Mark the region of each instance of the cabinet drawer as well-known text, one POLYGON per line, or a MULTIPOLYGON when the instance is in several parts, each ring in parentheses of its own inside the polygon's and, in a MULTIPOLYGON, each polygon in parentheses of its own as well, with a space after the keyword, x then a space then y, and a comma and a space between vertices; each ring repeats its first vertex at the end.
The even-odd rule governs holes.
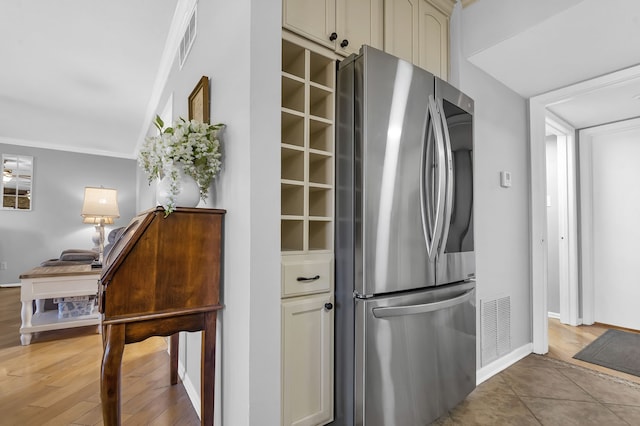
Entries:
POLYGON ((289 256, 283 256, 282 263, 282 297, 286 297, 330 291, 333 278, 332 260, 331 256, 315 257, 311 257, 303 256, 299 257, 289 256))

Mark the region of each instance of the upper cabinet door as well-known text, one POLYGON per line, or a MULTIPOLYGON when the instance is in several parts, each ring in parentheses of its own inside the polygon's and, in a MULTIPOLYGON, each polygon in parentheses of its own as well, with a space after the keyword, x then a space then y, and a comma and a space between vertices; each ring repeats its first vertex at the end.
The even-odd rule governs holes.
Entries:
POLYGON ((414 58, 417 56, 419 32, 418 33, 419 0, 385 0, 384 11, 384 50, 389 53, 414 64, 414 58))
POLYGON ((427 1, 421 0, 419 6, 419 21, 418 25, 419 37, 419 44, 417 64, 437 76, 445 80, 447 79, 448 75, 449 54, 448 50, 449 42, 449 17, 442 12, 427 1))
POLYGON ((336 45, 335 41, 337 38, 332 37, 332 33, 336 33, 335 21, 336 11, 336 0, 283 0, 283 27, 288 29, 329 48, 334 49, 336 45))
POLYGON ((385 0, 384 9, 384 50, 389 53, 411 62, 423 68, 446 81, 448 76, 449 60, 449 18, 454 2, 449 0, 385 0))
POLYGON ((336 51, 342 55, 347 56, 352 53, 358 53, 361 46, 365 44, 380 49, 383 47, 383 4, 382 0, 338 0, 336 6, 336 25, 338 38, 336 40, 336 51))

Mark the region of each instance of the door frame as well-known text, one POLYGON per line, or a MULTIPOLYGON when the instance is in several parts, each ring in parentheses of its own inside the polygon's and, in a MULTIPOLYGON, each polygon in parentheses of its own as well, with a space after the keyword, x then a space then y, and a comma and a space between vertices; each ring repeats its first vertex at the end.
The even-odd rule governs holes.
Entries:
MULTIPOLYGON (((529 115, 530 179, 530 279, 532 303, 532 335, 533 353, 544 354, 548 352, 548 324, 546 262, 547 251, 546 236, 546 157, 545 144, 547 108, 564 101, 608 86, 624 83, 629 80, 640 78, 640 66, 634 66, 623 70, 533 97, 528 99, 529 115)), ((593 286, 585 288, 585 278, 591 279, 582 275, 583 294, 582 311, 583 318, 593 318, 593 286)), ((582 234, 582 255, 589 248, 582 234)), ((575 185, 576 177, 575 170, 572 176, 574 193, 577 187, 575 185)), ((569 257, 577 262, 577 250, 569 257)), ((569 244, 570 250, 577 244, 569 244)), ((582 258, 583 267, 587 259, 582 258)))
POLYGON ((557 138, 558 190, 558 227, 560 239, 559 244, 559 292, 560 323, 576 326, 580 324, 579 313, 578 264, 578 233, 577 212, 576 151, 576 132, 575 128, 547 110, 545 119, 546 127, 546 134, 554 134, 557 138))

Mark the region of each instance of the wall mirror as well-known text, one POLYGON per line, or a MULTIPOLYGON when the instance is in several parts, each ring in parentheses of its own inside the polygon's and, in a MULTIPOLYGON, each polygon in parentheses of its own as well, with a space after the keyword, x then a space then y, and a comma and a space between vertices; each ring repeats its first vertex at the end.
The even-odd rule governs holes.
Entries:
POLYGON ((29 156, 6 154, 2 154, 2 181, 0 185, 0 189, 2 193, 2 209, 31 210, 32 202, 33 157, 29 156))

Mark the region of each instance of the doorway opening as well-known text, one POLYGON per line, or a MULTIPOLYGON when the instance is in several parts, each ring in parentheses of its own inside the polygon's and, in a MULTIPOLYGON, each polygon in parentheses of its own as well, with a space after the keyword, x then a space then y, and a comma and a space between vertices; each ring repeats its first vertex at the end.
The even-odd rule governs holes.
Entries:
POLYGON ((575 129, 564 121, 547 111, 545 121, 546 196, 547 274, 547 308, 548 316, 558 318, 561 323, 576 326, 580 324, 579 309, 577 222, 576 171, 575 129))

